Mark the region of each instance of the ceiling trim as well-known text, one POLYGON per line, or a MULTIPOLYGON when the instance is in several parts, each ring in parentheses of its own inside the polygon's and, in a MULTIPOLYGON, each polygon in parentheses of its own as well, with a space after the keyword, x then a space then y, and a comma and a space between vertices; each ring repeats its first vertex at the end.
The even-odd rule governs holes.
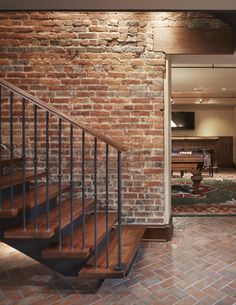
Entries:
POLYGON ((223 92, 215 92, 211 91, 213 92, 172 92, 172 98, 234 98, 235 100, 236 96, 236 92, 235 91, 227 92, 221 91, 223 92))
POLYGON ((0 10, 70 10, 95 11, 195 11, 193 10, 200 11, 232 11, 236 10, 235 0, 187 0, 144 0, 129 0, 123 1, 99 0, 65 0, 21 0, 3 0, 0 4, 0 10))
POLYGON ((236 69, 236 65, 234 64, 226 64, 228 65, 222 64, 172 64, 171 68, 172 67, 174 69, 236 69))
POLYGON ((171 101, 172 107, 181 106, 216 106, 235 107, 236 105, 236 98, 219 97, 215 97, 201 98, 201 99, 194 97, 181 98, 177 97, 179 98, 172 98, 171 101))

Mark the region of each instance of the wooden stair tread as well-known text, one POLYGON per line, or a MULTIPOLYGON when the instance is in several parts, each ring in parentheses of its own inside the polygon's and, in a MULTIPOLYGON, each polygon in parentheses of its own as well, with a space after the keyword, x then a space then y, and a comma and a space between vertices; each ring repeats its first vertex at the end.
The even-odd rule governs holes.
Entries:
MULTIPOLYGON (((4 237, 7 238, 51 238, 56 232, 59 227, 58 211, 58 207, 53 208, 55 209, 50 210, 49 220, 50 226, 49 231, 46 227, 46 214, 41 215, 38 219, 38 228, 36 232, 33 221, 27 224, 26 229, 27 230, 23 230, 22 226, 15 228, 9 230, 5 232, 4 237)), ((66 226, 70 224, 70 202, 69 200, 62 203, 62 215, 61 224, 63 230, 66 226)), ((81 199, 74 199, 74 211, 73 220, 77 219, 82 213, 82 203, 81 199)), ((92 204, 94 200, 90 198, 85 200, 85 208, 87 211, 92 204)))
MULTIPOLYGON (((58 248, 58 245, 42 250, 42 258, 84 258, 88 257, 90 253, 94 250, 94 214, 87 216, 85 223, 85 234, 86 232, 85 241, 85 246, 83 250, 82 245, 82 223, 77 227, 74 232, 74 246, 71 250, 71 239, 70 235, 63 240, 61 249, 58 248)), ((106 214, 103 212, 98 212, 97 217, 97 245, 104 239, 106 231, 106 214)), ((108 226, 109 232, 117 220, 117 213, 109 213, 109 219, 108 226)))
POLYGON ((109 268, 106 268, 106 251, 105 246, 98 257, 97 264, 97 269, 94 268, 94 257, 90 258, 88 262, 86 267, 82 268, 79 273, 79 278, 89 279, 120 278, 124 277, 126 275, 130 268, 138 248, 140 242, 142 238, 145 231, 145 226, 133 225, 124 225, 122 228, 122 258, 123 262, 126 266, 125 271, 115 271, 114 268, 117 263, 118 257, 118 241, 117 228, 116 231, 111 238, 109 246, 109 268))
MULTIPOLYGON (((11 160, 9 159, 3 159, 2 158, 1 163, 2 168, 3 166, 7 166, 11 164, 11 160)), ((22 160, 24 159, 20 158, 14 158, 13 161, 14 166, 16 164, 22 163, 22 160)))
MULTIPOLYGON (((3 175, 0 177, 1 181, 1 188, 3 189, 7 188, 11 186, 11 175, 7 174, 9 175, 3 175)), ((23 181, 23 172, 20 171, 20 172, 13 173, 13 185, 17 185, 22 183, 23 181)), ((25 174, 25 181, 29 181, 34 180, 34 171, 26 171, 25 174)), ((37 176, 38 179, 44 177, 45 175, 45 171, 38 171, 37 176)))
MULTIPOLYGON (((6 201, 2 202, 2 207, 0 211, 0 218, 7 217, 14 217, 20 213, 22 212, 22 195, 17 195, 13 200, 13 209, 9 208, 10 204, 9 200, 4 200, 6 201)), ((38 202, 39 205, 45 202, 46 202, 46 186, 38 186, 37 194, 38 202)), ((34 206, 34 190, 33 188, 26 192, 26 207, 29 208, 33 208, 34 206)), ((58 193, 58 185, 54 184, 49 186, 49 199, 52 199, 56 197, 58 193)), ((64 192, 70 187, 66 186, 66 187, 62 186, 63 193, 64 192)))

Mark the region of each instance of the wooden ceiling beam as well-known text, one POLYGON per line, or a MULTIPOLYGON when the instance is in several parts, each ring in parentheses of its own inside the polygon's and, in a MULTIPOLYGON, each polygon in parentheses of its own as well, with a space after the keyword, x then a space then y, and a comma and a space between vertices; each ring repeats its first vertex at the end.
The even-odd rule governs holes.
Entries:
POLYGON ((234 44, 233 37, 231 29, 193 29, 182 27, 154 27, 154 51, 161 51, 167 54, 189 55, 206 54, 234 54, 234 44))

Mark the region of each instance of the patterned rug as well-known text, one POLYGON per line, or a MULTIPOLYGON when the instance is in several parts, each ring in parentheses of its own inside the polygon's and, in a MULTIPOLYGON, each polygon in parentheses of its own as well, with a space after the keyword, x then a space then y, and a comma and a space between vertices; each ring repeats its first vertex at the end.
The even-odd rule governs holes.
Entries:
POLYGON ((192 194, 192 183, 191 179, 181 178, 172 178, 172 214, 175 216, 203 216, 207 215, 211 216, 222 215, 236 215, 236 179, 221 179, 205 178, 200 185, 199 194, 192 194))

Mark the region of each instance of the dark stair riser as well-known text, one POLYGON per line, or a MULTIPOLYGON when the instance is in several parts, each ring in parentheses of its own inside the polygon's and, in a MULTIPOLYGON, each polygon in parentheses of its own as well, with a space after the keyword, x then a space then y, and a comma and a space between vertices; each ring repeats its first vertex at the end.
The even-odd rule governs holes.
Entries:
MULTIPOLYGON (((73 259, 67 259, 69 260, 61 259, 46 259, 42 258, 41 253, 43 249, 49 247, 53 244, 58 244, 59 232, 57 232, 52 238, 48 239, 37 239, 33 238, 21 239, 14 239, 4 238, 4 231, 11 228, 22 224, 22 217, 23 216, 19 215, 13 218, 10 222, 6 219, 0 220, 0 237, 1 241, 16 249, 21 252, 45 265, 59 273, 66 276, 77 276, 78 272, 82 266, 84 266, 86 262, 85 260, 73 259)), ((62 230, 62 235, 70 234, 70 224, 62 230)), ((75 219, 75 228, 79 225, 80 221, 75 219)))
MULTIPOLYGON (((2 201, 9 200, 10 200, 10 197, 11 187, 6 188, 2 189, 1 193, 2 197, 2 201)), ((23 190, 23 187, 21 182, 20 184, 16 185, 13 186, 13 191, 14 197, 22 194, 23 190)), ((25 184, 26 188, 26 193, 30 188, 30 182, 26 182, 25 184)))
MULTIPOLYGON (((65 258, 59 259, 46 259, 42 258, 41 254, 42 250, 49 247, 54 244, 58 244, 59 235, 58 231, 52 238, 48 239, 37 239, 32 238, 28 239, 7 239, 3 237, 3 232, 7 229, 18 225, 23 222, 19 214, 9 225, 9 221, 5 221, 1 221, 0 230, 0 236, 2 241, 12 247, 45 265, 48 267, 65 276, 77 276, 80 269, 85 266, 87 261, 94 255, 94 251, 85 259, 72 258, 66 259, 65 258), (4 222, 6 223, 4 227, 4 222)), ((62 230, 62 236, 67 236, 71 233, 70 224, 62 230)), ((105 246, 106 239, 104 238, 98 245, 98 255, 105 246)), ((80 216, 80 219, 74 221, 74 228, 81 224, 82 220, 80 216)))
MULTIPOLYGON (((38 217, 42 215, 45 215, 46 218, 46 210, 47 212, 46 202, 42 203, 37 205, 37 211, 38 217)), ((26 213, 27 221, 30 221, 34 222, 35 218, 35 207, 34 207, 26 210, 26 213)), ((57 200, 58 199, 54 198, 50 200, 49 201, 50 210, 51 210, 57 206, 57 200)))
POLYGON ((55 259, 51 260, 42 258, 41 253, 43 249, 49 247, 53 242, 55 243, 58 241, 55 236, 50 239, 20 239, 22 240, 16 239, 3 239, 2 241, 12 247, 28 256, 41 263, 45 265, 55 271, 65 276, 77 276, 80 269, 84 266, 86 262, 82 260, 76 259, 64 260, 66 259, 55 259))

